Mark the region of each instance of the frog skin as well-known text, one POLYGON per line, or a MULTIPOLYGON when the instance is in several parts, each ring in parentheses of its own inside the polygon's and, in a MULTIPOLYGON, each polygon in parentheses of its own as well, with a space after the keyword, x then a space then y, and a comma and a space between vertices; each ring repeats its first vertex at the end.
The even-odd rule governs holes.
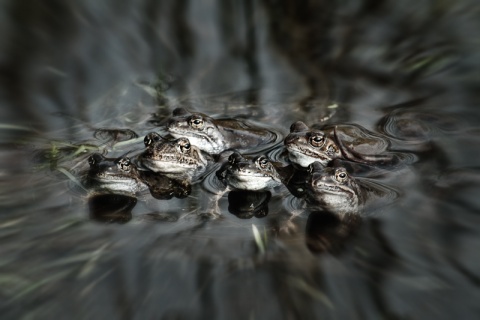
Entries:
POLYGON ((148 188, 142 181, 140 172, 128 157, 112 158, 107 158, 100 154, 96 153, 87 158, 90 166, 87 176, 86 183, 87 188, 97 193, 121 193, 134 194, 148 188))
POLYGON ((167 128, 170 134, 176 138, 186 137, 195 145, 200 149, 210 154, 218 154, 228 149, 235 149, 241 151, 269 144, 276 142, 279 136, 278 134, 269 130, 255 126, 249 123, 239 120, 230 118, 216 119, 201 113, 192 113, 183 108, 178 108, 173 111, 173 116, 168 120, 167 128))
POLYGON ((288 152, 288 157, 291 162, 302 167, 306 167, 316 161, 320 162, 323 166, 326 166, 335 159, 346 159, 355 162, 370 164, 384 164, 393 163, 399 159, 400 155, 391 153, 387 150, 390 145, 389 141, 384 137, 378 134, 371 132, 360 126, 352 124, 327 125, 319 129, 310 128, 300 121, 291 124, 290 133, 284 140, 284 144, 288 152))
POLYGON ((314 162, 308 167, 311 175, 306 187, 307 193, 307 202, 323 209, 329 212, 341 215, 358 212, 362 209, 366 199, 366 193, 355 179, 348 174, 347 170, 343 167, 325 167, 319 162, 314 162))
POLYGON ((185 138, 180 138, 172 141, 164 139, 159 134, 152 132, 145 136, 144 142, 146 147, 145 151, 139 155, 138 160, 141 166, 155 172, 158 172, 168 174, 190 174, 203 170, 207 165, 207 160, 199 149, 190 143, 189 139, 185 138))
POLYGON ((229 157, 227 162, 216 173, 218 178, 226 183, 230 187, 237 190, 248 190, 255 191, 273 188, 282 184, 281 178, 277 171, 271 162, 263 155, 252 158, 246 158, 237 152, 233 152, 229 157))

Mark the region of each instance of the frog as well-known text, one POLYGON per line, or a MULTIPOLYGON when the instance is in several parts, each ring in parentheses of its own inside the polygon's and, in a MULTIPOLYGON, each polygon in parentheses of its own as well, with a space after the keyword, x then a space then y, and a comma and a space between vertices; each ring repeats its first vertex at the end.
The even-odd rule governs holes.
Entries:
POLYGON ((217 177, 229 187, 235 190, 247 190, 254 191, 267 190, 282 185, 282 178, 277 171, 272 162, 271 163, 265 155, 253 157, 245 157, 238 152, 234 152, 228 157, 228 161, 216 172, 217 177))
POLYGON ((288 152, 288 158, 290 162, 301 167, 306 168, 312 163, 317 161, 326 167, 331 161, 338 159, 344 159, 355 162, 368 164, 385 165, 398 163, 404 156, 400 153, 389 152, 390 143, 388 139, 381 135, 370 131, 356 124, 347 124, 325 125, 319 129, 313 128, 309 128, 303 121, 297 121, 291 125, 290 132, 284 140, 284 145, 288 152))
POLYGON ((309 177, 305 181, 303 197, 311 210, 315 210, 325 211, 339 215, 342 219, 353 214, 358 214, 363 216, 370 212, 390 204, 394 203, 401 193, 395 189, 378 181, 363 177, 353 176, 348 172, 347 168, 341 165, 342 161, 334 161, 329 167, 324 167, 318 160, 308 166, 309 177))
POLYGON ((174 174, 192 174, 202 172, 206 167, 208 163, 208 157, 204 156, 200 149, 190 143, 190 140, 184 137, 172 140, 167 139, 154 132, 149 132, 144 139, 144 143, 146 148, 144 152, 139 155, 137 161, 142 167, 157 173, 174 174))
POLYGON ((186 137, 201 150, 210 154, 219 154, 225 150, 234 149, 240 152, 244 152, 253 149, 266 148, 274 144, 282 138, 280 133, 254 124, 243 120, 231 118, 212 118, 202 113, 189 111, 184 108, 177 108, 173 110, 172 117, 168 120, 167 127, 168 132, 175 138, 186 137))
POLYGON ((349 175, 345 167, 338 166, 324 167, 322 163, 317 161, 309 165, 308 170, 310 173, 310 177, 306 186, 306 198, 307 202, 315 207, 319 207, 329 212, 337 214, 341 216, 351 213, 357 213, 362 210, 367 198, 367 189, 362 188, 356 179, 349 175))
POLYGON ((94 153, 88 157, 89 169, 87 175, 85 184, 87 188, 94 193, 108 193, 131 194, 135 194, 146 189, 147 187, 142 181, 141 174, 136 165, 131 161, 129 157, 124 156, 116 158, 108 158, 98 153, 94 153))

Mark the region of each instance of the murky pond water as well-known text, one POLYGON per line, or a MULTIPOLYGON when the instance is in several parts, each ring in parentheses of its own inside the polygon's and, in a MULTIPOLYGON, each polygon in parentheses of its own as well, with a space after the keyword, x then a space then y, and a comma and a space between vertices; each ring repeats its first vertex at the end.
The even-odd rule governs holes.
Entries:
MULTIPOLYGON (((480 271, 480 230, 479 111, 479 44, 475 36, 480 27, 480 8, 474 1, 378 2, 355 0, 338 2, 254 1, 183 1, 141 1, 67 4, 62 1, 34 2, 5 2, 1 24, 7 35, 1 39, 2 119, 0 125, 0 207, 0 309, 3 319, 83 318, 238 319, 477 319, 480 271), (212 180, 218 167, 207 172, 178 197, 144 191, 135 197, 115 196, 92 198, 84 188, 89 156, 97 152, 108 157, 135 156, 144 150, 143 137, 152 130, 166 135, 165 125, 177 106, 211 115, 248 120, 286 136, 292 123, 299 120, 312 127, 325 123, 356 124, 389 139, 392 150, 409 158, 396 166, 357 165, 346 168, 358 179, 368 179, 392 192, 377 204, 346 220, 306 208, 305 202, 281 186, 264 193, 233 192, 217 193, 212 180)), ((256 152, 281 161, 282 141, 256 152)))

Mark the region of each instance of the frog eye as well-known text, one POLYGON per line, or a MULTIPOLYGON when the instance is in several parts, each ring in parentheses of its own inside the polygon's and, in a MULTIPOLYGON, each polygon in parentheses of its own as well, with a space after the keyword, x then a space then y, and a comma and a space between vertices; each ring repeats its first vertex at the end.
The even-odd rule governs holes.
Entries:
POLYGON ((144 139, 144 142, 145 146, 149 146, 150 145, 154 142, 158 141, 160 138, 158 134, 153 132, 148 134, 147 134, 144 139))
POLYGON ((123 158, 119 160, 118 163, 119 168, 124 171, 129 171, 130 169, 130 159, 128 158, 123 158))
POLYGON ((90 166, 93 166, 98 163, 102 161, 103 158, 101 154, 95 153, 88 158, 88 162, 90 166))
POLYGON ((267 167, 269 163, 268 159, 262 156, 258 158, 257 162, 262 169, 268 168, 267 167))
POLYGON ((192 117, 189 122, 190 126, 195 129, 202 129, 204 125, 204 121, 203 120, 200 116, 195 116, 197 117, 192 117))
POLYGON ((181 152, 184 153, 189 151, 191 146, 189 140, 187 139, 182 139, 178 141, 178 144, 181 152))
POLYGON ((320 147, 324 145, 325 141, 325 139, 323 135, 315 134, 311 136, 309 140, 310 144, 315 147, 320 147))
POLYGON ((231 164, 233 164, 241 162, 243 160, 244 160, 242 156, 238 153, 236 151, 229 156, 228 161, 231 164))
POLYGON ((340 170, 336 170, 335 174, 335 178, 338 182, 342 182, 342 183, 346 181, 348 177, 347 173, 342 169, 343 170, 338 169, 340 170))
POLYGON ((230 155, 228 159, 228 163, 232 164, 232 165, 240 161, 240 159, 239 155, 234 153, 235 154, 230 155))

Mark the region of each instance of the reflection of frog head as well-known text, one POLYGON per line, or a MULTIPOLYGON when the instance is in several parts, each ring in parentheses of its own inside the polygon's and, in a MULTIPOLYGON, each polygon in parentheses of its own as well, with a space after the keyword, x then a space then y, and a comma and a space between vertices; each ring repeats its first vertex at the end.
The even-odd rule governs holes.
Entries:
POLYGON ((90 218, 97 221, 107 223, 126 223, 132 219, 132 211, 137 203, 137 198, 125 195, 112 193, 114 194, 101 194, 93 196, 88 199, 88 203, 90 215, 90 218))
POLYGON ((223 165, 221 169, 217 172, 217 176, 224 180, 230 187, 240 190, 263 190, 275 187, 281 184, 280 176, 270 161, 263 155, 251 159, 244 157, 235 151, 229 158, 227 163, 223 165))
POLYGON ((290 126, 290 134, 285 138, 284 142, 285 146, 288 151, 290 161, 303 167, 307 167, 316 160, 325 166, 334 159, 341 157, 341 152, 335 142, 328 133, 320 130, 309 129, 303 122, 297 121, 290 126))
POLYGON ((170 173, 191 173, 199 169, 205 168, 207 161, 203 156, 200 150, 190 143, 189 139, 185 138, 181 138, 171 141, 165 140, 158 134, 153 132, 146 135, 144 141, 146 149, 139 157, 139 161, 143 167, 147 168, 155 172, 170 173))
POLYGON ((268 204, 272 194, 268 191, 253 191, 241 190, 239 191, 230 191, 228 194, 228 211, 236 216, 241 219, 249 219, 253 217, 260 218, 267 216, 269 208, 268 209, 268 204))
POLYGON ((350 176, 344 167, 323 167, 319 162, 315 162, 308 167, 311 173, 311 177, 308 186, 308 197, 313 203, 330 212, 342 214, 354 212, 358 211, 362 204, 361 190, 355 179, 350 176))
POLYGON ((130 162, 129 157, 111 158, 106 158, 100 154, 96 153, 87 158, 90 166, 87 178, 87 187, 96 190, 104 190, 114 192, 123 192, 134 193, 141 190, 143 185, 140 181, 139 172, 134 164, 130 162))
POLYGON ((199 149, 209 153, 216 154, 221 152, 227 148, 222 134, 219 130, 215 122, 216 120, 201 113, 191 113, 185 109, 181 108, 178 108, 173 111, 173 116, 168 123, 167 128, 171 135, 177 138, 188 138, 192 144, 196 145, 199 149))

